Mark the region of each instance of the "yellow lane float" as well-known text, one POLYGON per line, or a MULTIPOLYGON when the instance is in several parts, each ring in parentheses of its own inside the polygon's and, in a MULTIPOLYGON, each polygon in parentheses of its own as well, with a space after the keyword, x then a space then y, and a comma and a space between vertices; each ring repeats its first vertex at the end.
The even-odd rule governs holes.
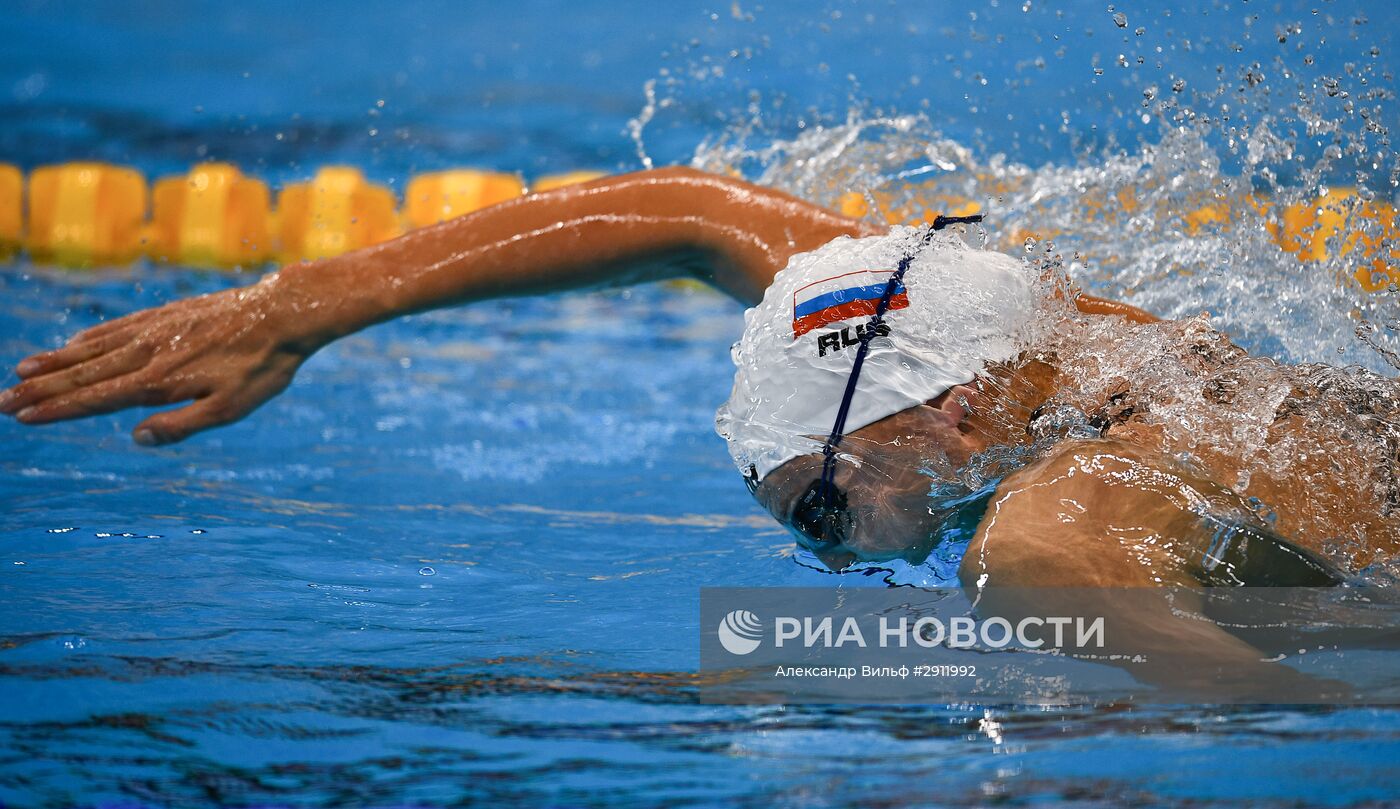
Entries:
POLYGON ((873 201, 875 209, 884 221, 894 223, 898 222, 910 225, 931 224, 937 215, 958 216, 969 216, 982 211, 981 203, 949 194, 929 194, 901 205, 896 204, 894 195, 882 192, 871 192, 867 194, 852 191, 844 194, 839 199, 837 207, 842 214, 856 218, 866 218, 871 211, 873 201))
POLYGON ((16 166, 0 163, 0 259, 6 258, 13 254, 20 245, 23 232, 22 200, 23 194, 23 176, 16 166))
POLYGON ((416 176, 409 183, 405 192, 404 220, 409 228, 422 227, 444 221, 518 197, 523 193, 523 185, 519 177, 513 174, 462 169, 436 172, 416 176))
POLYGON ((160 179, 153 187, 153 212, 146 253, 156 260, 204 267, 257 266, 268 260, 273 255, 269 227, 271 209, 269 188, 261 181, 245 177, 236 167, 225 163, 206 163, 195 166, 187 175, 160 179))
POLYGON ((94 162, 80 162, 38 168, 32 173, 29 183, 29 219, 27 249, 36 259, 76 266, 130 262, 141 253, 143 228, 147 206, 147 187, 142 175, 132 169, 94 162))
MULTIPOLYGON (((1233 214, 1249 206, 1263 218, 1276 244, 1305 263, 1326 260, 1329 240, 1343 257, 1358 249, 1361 265, 1355 270, 1355 277, 1366 291, 1377 291, 1400 281, 1400 218, 1394 205, 1379 200, 1361 201, 1353 189, 1335 189, 1308 204, 1291 204, 1275 214, 1269 201, 1254 196, 1235 200, 1206 197, 1191 202, 1180 216, 1182 230, 1193 237, 1211 228, 1226 229, 1233 223, 1233 214)), ((860 218, 869 216, 873 208, 884 221, 927 225, 936 214, 967 215, 979 212, 982 207, 975 201, 949 195, 927 195, 899 206, 891 194, 846 192, 836 206, 845 215, 860 218)), ((1081 201, 1085 217, 1106 216, 1118 211, 1132 216, 1142 208, 1133 188, 1125 185, 1110 196, 1086 196, 1081 201)), ((1057 234, 1047 232, 1016 231, 1012 241, 1051 238, 1057 234)))
POLYGON ((278 237, 278 259, 284 262, 328 258, 394 238, 402 232, 396 212, 396 200, 390 188, 368 182, 359 169, 351 167, 326 167, 319 170, 311 182, 293 184, 284 188, 278 198, 276 230, 278 237))
MULTIPOLYGON (((1275 240, 1284 250, 1295 254, 1303 262, 1321 261, 1328 257, 1328 240, 1334 240, 1339 256, 1346 256, 1358 249, 1361 262, 1354 275, 1366 291, 1377 291, 1400 281, 1400 224, 1395 206, 1383 201, 1359 199, 1353 189, 1330 189, 1328 194, 1308 204, 1290 204, 1267 225, 1275 240)), ((1266 203, 1257 204, 1267 213, 1266 203)))
MULTIPOLYGON (((370 182, 354 167, 322 167, 311 181, 286 186, 272 211, 268 186, 225 163, 200 163, 183 176, 163 178, 154 185, 152 221, 145 224, 148 195, 144 179, 134 169, 92 162, 39 167, 30 175, 27 201, 21 171, 0 163, 0 259, 21 243, 36 260, 83 266, 130 261, 144 250, 155 260, 198 266, 255 266, 272 259, 284 261, 327 258, 393 238, 408 228, 424 227, 515 198, 527 190, 517 174, 467 169, 434 172, 413 177, 407 186, 401 215, 391 189, 370 182)), ((1168 211, 1165 200, 1146 212, 1134 186, 1125 186, 1112 191, 1086 195, 1080 202, 1085 218, 1144 214, 1192 236, 1229 229, 1242 216, 1252 222, 1258 214, 1279 246, 1306 263, 1326 260, 1331 249, 1357 260, 1356 277, 1365 290, 1374 291, 1400 281, 1400 224, 1394 204, 1360 199, 1352 189, 1334 189, 1311 203, 1280 206, 1258 197, 1199 197, 1168 211)), ((980 202, 950 194, 931 193, 918 198, 876 190, 868 193, 848 192, 838 200, 837 209, 850 216, 913 224, 930 222, 935 214, 966 215, 981 211, 980 202)), ((606 176, 596 171, 578 171, 537 178, 528 191, 543 192, 606 176)), ((991 193, 1005 192, 1002 181, 988 176, 978 187, 991 193)), ((1053 237, 1054 233, 1012 233, 1013 239, 1053 237)))
POLYGON ((540 193, 605 177, 605 173, 597 171, 575 171, 541 177, 531 184, 530 189, 531 193, 540 193))

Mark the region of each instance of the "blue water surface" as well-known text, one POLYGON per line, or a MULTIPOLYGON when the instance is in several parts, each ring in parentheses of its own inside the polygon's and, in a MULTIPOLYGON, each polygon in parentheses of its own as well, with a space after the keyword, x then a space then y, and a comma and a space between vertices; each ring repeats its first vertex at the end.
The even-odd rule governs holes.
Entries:
MULTIPOLYGON (((138 449, 127 436, 141 415, 128 413, 36 429, 0 422, 0 804, 22 806, 164 805, 930 806, 1067 802, 1076 805, 1381 805, 1400 797, 1400 740, 1385 709, 988 709, 981 706, 862 708, 704 706, 696 695, 700 586, 873 586, 880 575, 837 577, 815 568, 750 500, 713 430, 713 409, 728 394, 740 307, 693 286, 662 285, 531 300, 506 300, 407 318, 344 339, 312 357, 289 390, 243 422, 167 448, 138 449)), ((10 2, 0 22, 0 159, 25 166, 89 156, 132 163, 154 176, 208 158, 231 159, 274 182, 303 178, 318 164, 347 161, 396 186, 412 171, 465 163, 528 173, 641 165, 626 129, 653 78, 681 99, 645 130, 648 155, 675 162, 743 116, 750 94, 792 131, 855 103, 936 114, 949 135, 1033 162, 1071 157, 1078 143, 1150 137, 1138 119, 1142 69, 1205 83, 1278 50, 1277 26, 1298 20, 1314 61, 1338 70, 1374 44, 1390 60, 1396 14, 1387 3, 1226 3, 1129 9, 1122 29, 1103 3, 610 4, 10 2)), ((88 325, 167 300, 247 282, 250 278, 151 265, 71 273, 18 260, 0 267, 0 360, 7 365, 88 325)))

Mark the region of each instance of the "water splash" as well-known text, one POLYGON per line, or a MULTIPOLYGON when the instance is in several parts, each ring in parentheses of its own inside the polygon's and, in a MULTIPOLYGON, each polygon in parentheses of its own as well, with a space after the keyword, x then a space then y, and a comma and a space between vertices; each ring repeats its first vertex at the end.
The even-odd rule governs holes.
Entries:
POLYGON ((627 123, 627 132, 635 146, 637 156, 644 169, 652 169, 654 164, 645 147, 644 134, 645 129, 655 116, 659 108, 664 108, 671 103, 670 99, 663 99, 658 103, 656 92, 656 80, 650 80, 644 84, 644 91, 646 102, 642 109, 635 118, 630 119, 627 123))
MULTIPOLYGON (((1244 345, 1286 361, 1346 361, 1379 371, 1392 371, 1400 344, 1400 297, 1392 288, 1366 292, 1355 276, 1370 269, 1357 251, 1342 254, 1343 234, 1329 240, 1328 257, 1305 263, 1282 247, 1272 231, 1286 226, 1288 208, 1328 200, 1348 219, 1349 230, 1377 243, 1370 257, 1400 249, 1383 220, 1359 216, 1365 195, 1335 193, 1321 179, 1333 166, 1313 165, 1303 183, 1275 185, 1267 196, 1255 192, 1251 177, 1226 174, 1210 124, 1164 125, 1161 140, 1132 152, 1089 155, 1074 164, 1034 168, 942 138, 923 116, 866 119, 855 117, 839 125, 812 128, 790 141, 777 140, 754 149, 743 141, 707 143, 697 154, 693 165, 711 171, 743 171, 754 179, 832 207, 848 206, 852 193, 862 198, 871 218, 879 220, 976 205, 988 212, 992 248, 1021 253, 1027 244, 1068 261, 1073 279, 1094 292, 1130 301, 1163 317, 1179 318, 1210 310, 1216 323, 1244 345)), ((1246 145, 1262 175, 1266 157, 1279 154, 1278 138, 1265 122, 1246 145)))
MULTIPOLYGON (((1156 140, 1080 152, 1073 161, 1036 167, 945 137, 925 115, 875 115, 856 110, 840 121, 805 127, 794 137, 777 136, 753 116, 700 146, 691 162, 700 169, 742 175, 824 205, 892 224, 975 207, 989 213, 989 247, 1024 256, 1042 271, 1099 294, 1133 303, 1176 323, 1147 327, 1080 317, 1065 307, 1046 307, 1044 333, 1057 335, 1036 349, 1054 358, 1074 384, 1050 403, 1077 424, 1132 386, 1134 428, 1183 463, 1230 471, 1222 482, 1274 519, 1265 505, 1288 485, 1305 485, 1309 502, 1293 513, 1287 529, 1324 537, 1333 559, 1379 583, 1395 578, 1398 563, 1376 549, 1400 547, 1400 386, 1400 296, 1395 285, 1400 243, 1391 195, 1400 183, 1400 164, 1390 147, 1387 78, 1365 64, 1346 64, 1345 76, 1303 75, 1281 59, 1246 64, 1208 93, 1191 94, 1180 79, 1164 94, 1154 85, 1142 89, 1143 121, 1156 121, 1156 140)), ((962 471, 956 485, 938 496, 963 496, 1034 455, 1031 447, 999 447, 962 471)))

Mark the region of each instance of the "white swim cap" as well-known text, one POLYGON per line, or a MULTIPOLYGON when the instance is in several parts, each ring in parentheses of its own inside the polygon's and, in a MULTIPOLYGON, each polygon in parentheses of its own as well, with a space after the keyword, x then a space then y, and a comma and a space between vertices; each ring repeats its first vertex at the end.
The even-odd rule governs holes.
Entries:
POLYGON ((856 239, 841 237, 814 251, 793 256, 768 289, 761 304, 745 312, 745 331, 731 353, 737 368, 731 397, 716 413, 716 427, 742 472, 752 469, 759 480, 790 459, 821 451, 834 423, 858 349, 859 336, 870 321, 899 261, 907 254, 915 255, 869 348, 846 421, 846 433, 933 399, 957 384, 968 384, 987 363, 1012 359, 1021 349, 1020 337, 1035 305, 1031 271, 1024 263, 1000 253, 972 248, 952 233, 937 232, 922 246, 924 230, 901 226, 884 236, 856 239))

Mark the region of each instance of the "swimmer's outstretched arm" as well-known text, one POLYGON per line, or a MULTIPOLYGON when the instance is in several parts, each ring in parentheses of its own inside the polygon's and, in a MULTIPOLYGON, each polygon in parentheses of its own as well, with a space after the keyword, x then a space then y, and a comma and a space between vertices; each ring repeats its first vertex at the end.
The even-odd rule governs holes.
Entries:
MULTIPOLYGON (((24 359, 15 369, 23 382, 0 395, 0 411, 33 425, 138 407, 193 401, 189 406, 152 415, 136 426, 134 440, 149 445, 177 442, 199 431, 238 420, 286 387, 302 362, 325 344, 364 327, 410 313, 497 297, 527 295, 577 288, 638 283, 683 276, 702 278, 743 302, 755 304, 791 255, 816 248, 839 236, 875 235, 884 229, 834 213, 779 191, 685 168, 662 168, 526 196, 333 259, 289 266, 250 286, 179 301, 97 325, 74 336, 64 347, 24 359)), ((1078 304, 1088 312, 1151 318, 1134 308, 1081 296, 1078 304)))
POLYGON ((132 408, 195 400, 185 407, 152 415, 137 426, 133 438, 147 445, 177 442, 201 430, 238 420, 286 387, 300 364, 323 345, 370 325, 410 313, 491 298, 691 276, 704 279, 744 302, 755 303, 791 254, 816 248, 838 236, 874 234, 880 230, 771 189, 684 168, 665 168, 606 179, 514 200, 336 258, 287 267, 250 286, 183 300, 107 322, 76 334, 64 347, 24 359, 16 369, 23 382, 0 395, 0 410, 32 425, 132 408))

